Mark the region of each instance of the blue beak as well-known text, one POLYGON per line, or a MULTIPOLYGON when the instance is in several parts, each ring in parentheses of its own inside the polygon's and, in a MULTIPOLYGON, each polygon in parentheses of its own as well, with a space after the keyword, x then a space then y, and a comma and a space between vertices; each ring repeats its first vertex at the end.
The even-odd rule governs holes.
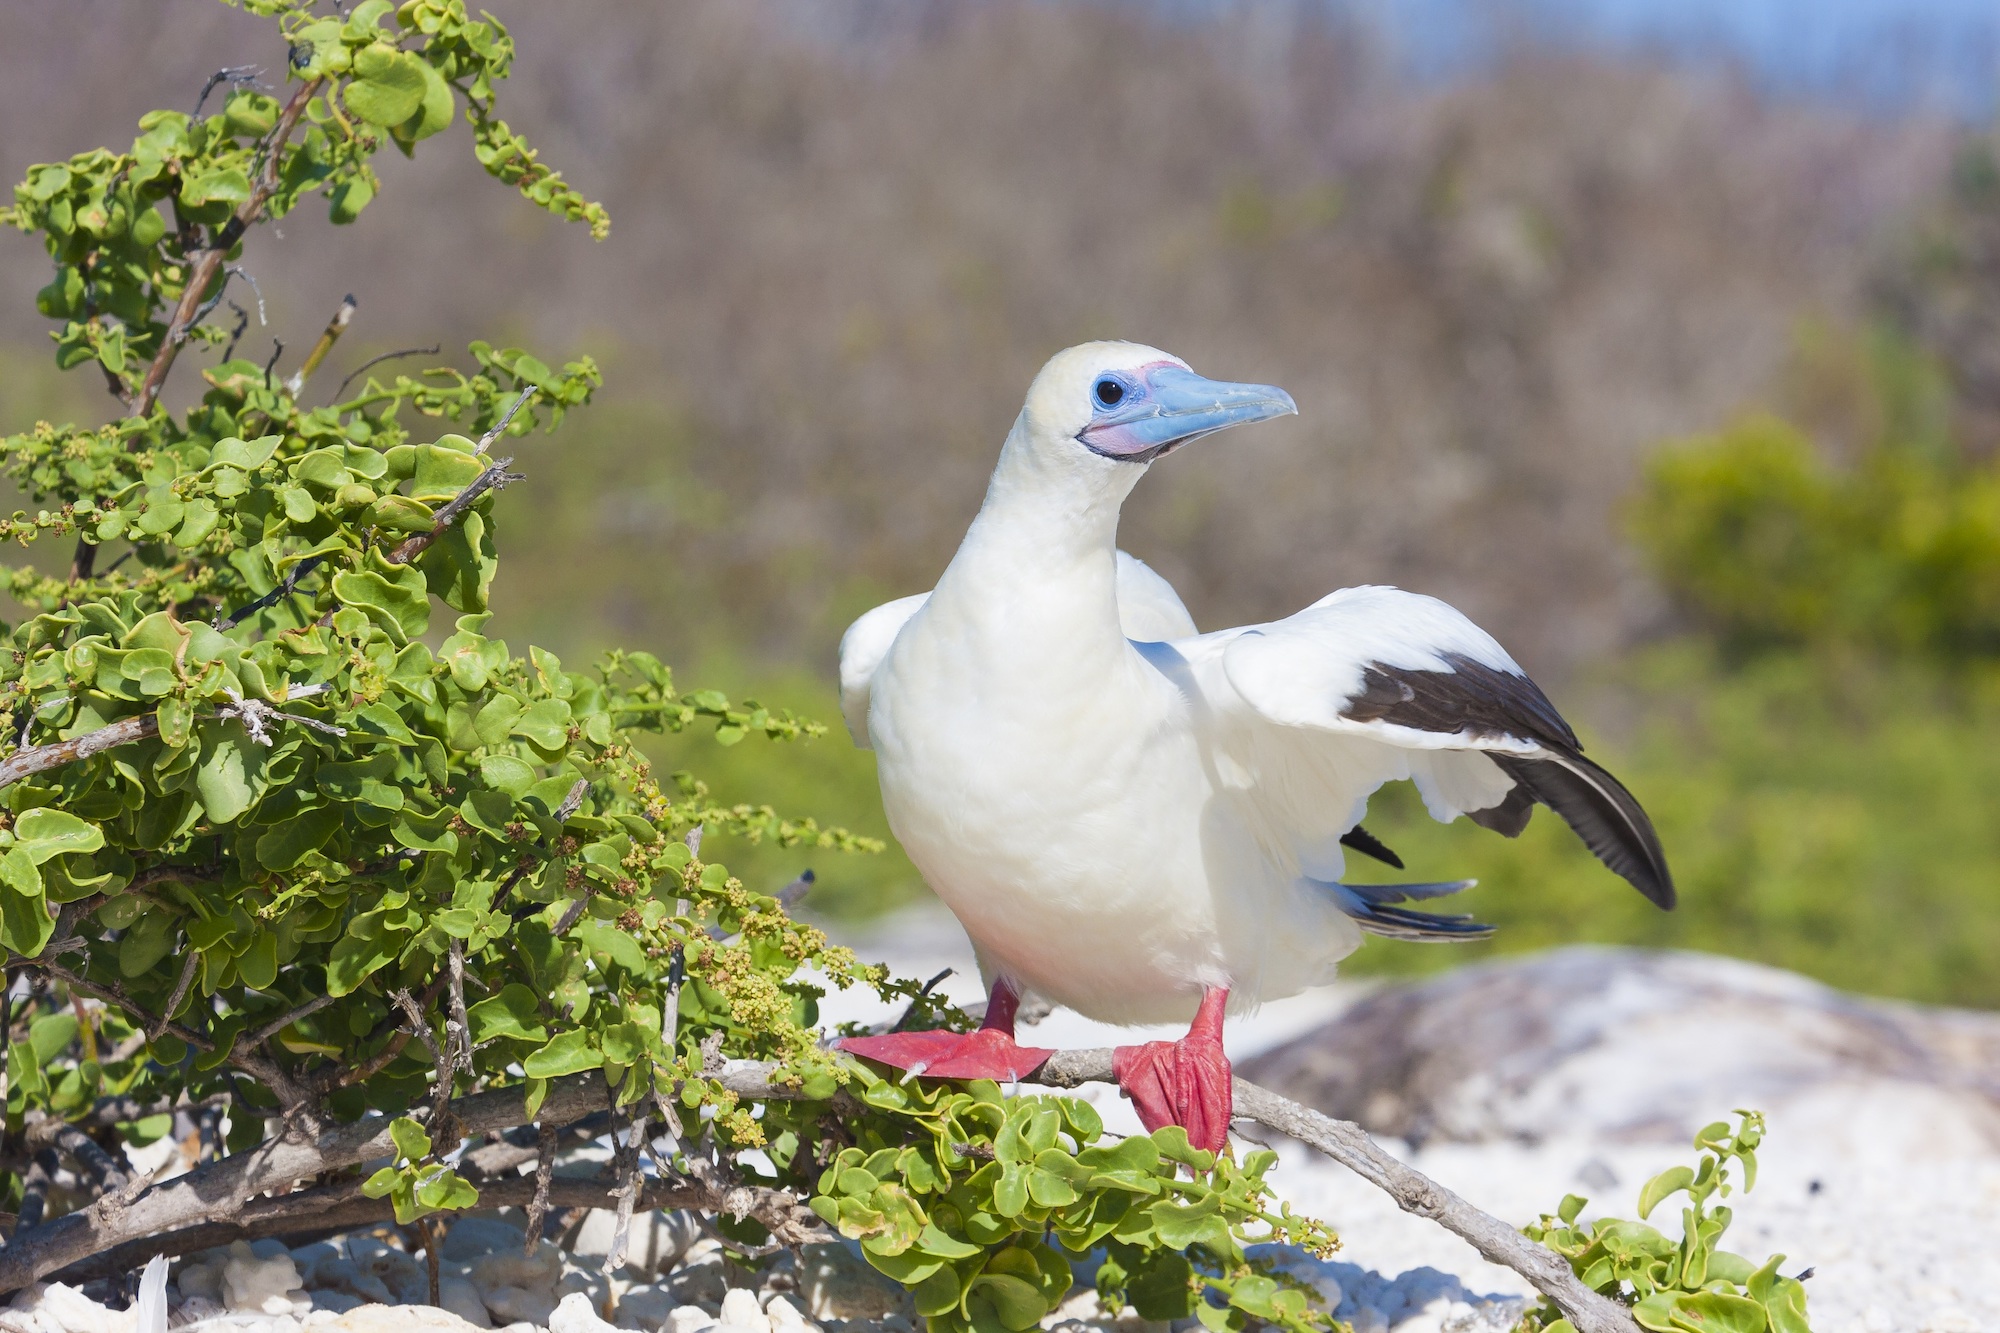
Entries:
POLYGON ((1099 407, 1090 423, 1078 434, 1079 441, 1099 455, 1121 461, 1150 462, 1191 440, 1239 425, 1297 413, 1293 397, 1275 386, 1211 380, 1176 365, 1160 364, 1129 374, 1119 373, 1126 390, 1116 405, 1099 407))

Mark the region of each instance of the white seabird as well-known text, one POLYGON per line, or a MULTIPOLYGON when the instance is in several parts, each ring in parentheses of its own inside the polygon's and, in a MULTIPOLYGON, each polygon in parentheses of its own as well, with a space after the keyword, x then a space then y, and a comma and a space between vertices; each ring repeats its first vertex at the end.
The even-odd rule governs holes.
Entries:
POLYGON ((1021 1078, 1051 1054, 1013 1042, 1013 1012, 1029 990, 1098 1020, 1130 1024, 1194 1018, 1187 1038, 1118 1049, 1118 1078, 1149 1128, 1178 1122, 1198 1146, 1220 1147, 1230 1122, 1229 1067, 1221 1045, 1223 1013, 1326 982, 1367 931, 1406 938, 1467 939, 1489 928, 1397 905, 1464 889, 1471 881, 1391 886, 1344 885, 1343 846, 1401 864, 1359 826, 1369 795, 1388 780, 1413 779, 1431 815, 1518 834, 1538 801, 1559 813, 1604 863, 1663 908, 1675 898, 1664 855, 1646 814, 1621 783, 1585 757, 1572 730, 1497 641, 1442 601, 1388 587, 1344 588, 1285 620, 1200 635, 1167 581, 1115 547, 1119 507, 1152 462, 1200 435, 1297 411, 1280 388, 1205 380, 1177 358, 1138 344, 1100 341, 1060 352, 1039 373, 1003 448, 979 513, 934 591, 877 607, 850 626, 841 646, 842 708, 858 744, 874 747, 889 825, 929 884, 967 929, 990 992, 985 1024, 977 1034, 894 1033, 843 1042, 853 1053, 934 1077, 1021 1078))

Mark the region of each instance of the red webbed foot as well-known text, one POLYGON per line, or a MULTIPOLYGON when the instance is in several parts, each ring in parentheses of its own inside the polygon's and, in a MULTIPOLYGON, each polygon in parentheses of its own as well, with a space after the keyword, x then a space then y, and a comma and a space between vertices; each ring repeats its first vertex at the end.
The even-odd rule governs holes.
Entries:
POLYGON ((1019 1001, 1018 992, 1004 978, 996 981, 989 995, 987 1013, 980 1029, 969 1034, 934 1031, 884 1034, 840 1039, 837 1048, 921 1076, 956 1079, 989 1079, 1005 1083, 1017 1082, 1033 1073, 1055 1053, 1052 1049, 1019 1046, 1013 1038, 1014 1020, 1019 1001))
POLYGON ((846 1038, 837 1043, 839 1049, 922 1076, 957 1079, 990 1079, 1005 1083, 1019 1082, 1053 1056, 1054 1050, 1019 1046, 1008 1034, 995 1029, 984 1028, 969 1034, 932 1031, 846 1038))
POLYGON ((1123 1092, 1132 1100, 1147 1131, 1153 1131, 1173 1123, 1186 1129, 1192 1147, 1219 1152, 1225 1144, 1233 1112, 1232 1070, 1220 1040, 1228 991, 1212 987, 1207 991, 1188 1035, 1176 1042, 1159 1041, 1114 1049, 1114 1073, 1123 1092))

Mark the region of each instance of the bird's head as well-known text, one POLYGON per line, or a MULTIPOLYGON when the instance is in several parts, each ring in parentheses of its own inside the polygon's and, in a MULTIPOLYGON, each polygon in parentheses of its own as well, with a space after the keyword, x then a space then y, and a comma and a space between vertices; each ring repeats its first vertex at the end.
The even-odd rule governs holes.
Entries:
POLYGON ((1193 372, 1184 361, 1153 348, 1129 342, 1094 342, 1070 348, 1054 356, 1037 375, 1024 406, 1022 424, 1039 449, 1073 453, 1079 461, 1131 473, 1194 439, 1236 426, 1297 412, 1292 396, 1275 386, 1211 380, 1193 372))

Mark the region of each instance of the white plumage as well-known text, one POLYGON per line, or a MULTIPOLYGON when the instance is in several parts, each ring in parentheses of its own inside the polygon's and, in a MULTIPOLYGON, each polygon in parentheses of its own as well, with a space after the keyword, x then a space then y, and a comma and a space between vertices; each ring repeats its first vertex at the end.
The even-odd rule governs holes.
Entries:
MULTIPOLYGON (((1437 819, 1469 813, 1504 832, 1518 832, 1532 799, 1556 806, 1608 862, 1663 905, 1672 899, 1664 861, 1637 802, 1582 754, 1567 726, 1495 640, 1441 601, 1381 586, 1345 589, 1282 621, 1200 635, 1166 581, 1115 547, 1119 506, 1152 460, 1196 435, 1291 410, 1280 390, 1202 380, 1169 355, 1132 344, 1099 342, 1058 354, 1039 375, 1003 448, 981 510, 933 593, 892 601, 857 620, 841 643, 842 706, 857 743, 874 746, 889 824, 927 881, 964 924, 986 973, 1098 1019, 1129 1024, 1189 1017, 1207 989, 1228 989, 1233 1007, 1279 997, 1327 980, 1367 930, 1447 938, 1476 928, 1393 906, 1404 894, 1342 887, 1343 845, 1382 783, 1413 778, 1437 819)), ((1407 897, 1428 897, 1461 885, 1418 885, 1407 897)))

